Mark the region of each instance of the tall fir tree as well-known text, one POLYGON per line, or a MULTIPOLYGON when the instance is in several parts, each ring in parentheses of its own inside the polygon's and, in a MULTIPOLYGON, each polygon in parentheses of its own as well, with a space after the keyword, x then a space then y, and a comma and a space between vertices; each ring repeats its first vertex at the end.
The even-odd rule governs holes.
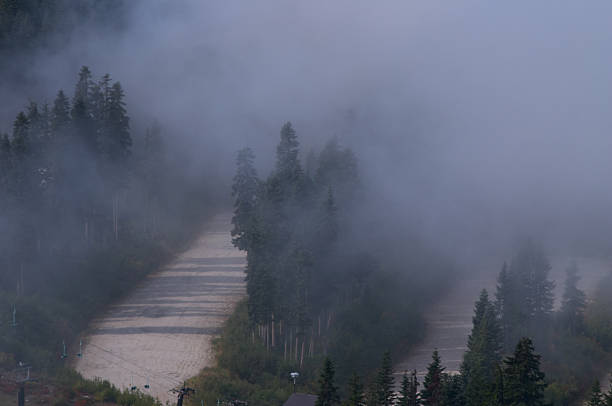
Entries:
POLYGON ((354 372, 349 379, 347 391, 348 397, 344 403, 343 401, 343 406, 362 406, 365 404, 364 395, 364 387, 361 381, 359 376, 354 372))
POLYGON ((602 394, 601 386, 598 380, 595 380, 591 388, 589 399, 586 403, 586 406, 605 406, 605 398, 603 392, 602 394))
POLYGON ((465 390, 465 396, 468 406, 485 406, 489 404, 495 381, 495 371, 497 366, 501 361, 501 333, 494 305, 489 299, 487 291, 483 290, 475 306, 472 331, 468 338, 467 348, 461 368, 461 373, 464 380, 465 390))
POLYGON ((393 405, 395 398, 395 394, 393 388, 394 382, 392 366, 391 355, 390 351, 386 351, 383 355, 382 361, 376 379, 377 404, 381 406, 388 406, 393 405))
POLYGON ((402 382, 400 392, 400 397, 397 404, 400 406, 418 406, 419 402, 418 393, 418 385, 419 385, 417 377, 416 370, 412 370, 410 374, 406 371, 402 378, 402 382))
POLYGON ((253 228, 253 221, 256 215, 259 184, 259 180, 257 176, 257 172, 254 166, 254 154, 250 148, 244 148, 238 152, 236 161, 237 171, 233 179, 232 192, 234 199, 234 213, 232 219, 232 223, 233 227, 231 231, 232 239, 232 243, 241 250, 247 250, 249 246, 249 235, 253 228))
POLYGON ((55 98, 51 112, 51 126, 52 130, 56 136, 63 130, 67 128, 70 123, 71 119, 70 114, 70 103, 68 99, 62 90, 60 90, 55 98))
POLYGON ((432 361, 428 366, 426 375, 423 384, 423 389, 421 392, 421 401, 424 406, 439 406, 443 405, 443 386, 444 372, 445 368, 441 366, 441 361, 437 348, 432 354, 432 361))
POLYGON ((99 143, 100 149, 105 157, 110 162, 119 163, 123 163, 130 153, 130 149, 132 145, 132 141, 130 133, 130 126, 124 100, 124 93, 120 83, 116 81, 111 87, 107 103, 107 113, 99 143))
POLYGON ((566 271, 565 287, 562 299, 560 314, 561 321, 566 330, 573 335, 580 333, 584 327, 584 314, 586 307, 586 296, 584 292, 577 287, 578 282, 580 278, 578 274, 578 268, 575 262, 570 265, 566 271))
POLYGON ((90 90, 92 83, 92 74, 87 66, 83 66, 79 73, 79 78, 76 85, 72 103, 72 109, 71 113, 73 130, 78 139, 81 140, 82 144, 90 153, 95 153, 97 146, 97 136, 91 111, 90 96, 90 90))
POLYGON ((338 389, 335 385, 335 369, 333 363, 329 357, 325 357, 323 368, 319 380, 319 388, 317 394, 317 399, 314 406, 329 406, 338 405, 340 401, 338 389))
POLYGON ((544 373, 540 371, 540 360, 541 356, 535 353, 531 339, 527 338, 521 338, 517 345, 513 355, 508 357, 504 361, 504 402, 509 405, 540 406, 544 406, 544 390, 546 386, 544 373))

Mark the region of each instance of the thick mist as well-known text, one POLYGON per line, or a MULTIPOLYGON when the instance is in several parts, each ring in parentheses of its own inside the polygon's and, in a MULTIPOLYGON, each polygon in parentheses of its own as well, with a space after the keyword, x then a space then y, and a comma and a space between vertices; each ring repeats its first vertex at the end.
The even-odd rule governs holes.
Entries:
POLYGON ((249 145, 261 159, 274 150, 281 124, 290 119, 298 133, 304 154, 333 135, 356 151, 367 187, 369 210, 362 216, 367 223, 394 224, 394 235, 407 229, 454 256, 466 258, 506 253, 515 240, 528 235, 544 241, 552 250, 607 255, 612 197, 608 183, 612 169, 610 44, 612 33, 609 23, 612 4, 602 1, 583 3, 566 1, 493 3, 485 1, 443 2, 434 1, 373 3, 364 1, 290 3, 279 1, 244 3, 189 1, 136 1, 121 11, 126 22, 119 27, 77 26, 69 40, 56 52, 40 51, 24 69, 31 81, 27 95, 9 92, 10 83, 1 84, 0 93, 7 95, 0 112, 1 130, 9 132, 12 118, 31 98, 52 100, 58 87, 70 93, 80 65, 89 65, 96 73, 108 72, 125 87, 135 135, 157 119, 175 148, 193 158, 192 173, 230 181, 237 149, 249 145))

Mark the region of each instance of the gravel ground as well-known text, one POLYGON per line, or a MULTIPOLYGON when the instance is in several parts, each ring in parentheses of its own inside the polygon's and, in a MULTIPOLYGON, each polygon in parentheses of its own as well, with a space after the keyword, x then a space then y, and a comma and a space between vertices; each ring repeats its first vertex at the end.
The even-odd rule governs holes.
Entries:
POLYGON ((93 321, 83 345, 83 357, 76 362, 75 367, 84 377, 106 379, 121 388, 136 386, 142 391, 157 397, 163 402, 175 398, 168 391, 194 375, 212 362, 211 341, 235 305, 245 294, 244 272, 245 260, 244 255, 232 246, 229 233, 230 225, 230 215, 224 214, 213 218, 193 246, 165 268, 151 275, 121 302, 113 305, 103 317, 93 321))

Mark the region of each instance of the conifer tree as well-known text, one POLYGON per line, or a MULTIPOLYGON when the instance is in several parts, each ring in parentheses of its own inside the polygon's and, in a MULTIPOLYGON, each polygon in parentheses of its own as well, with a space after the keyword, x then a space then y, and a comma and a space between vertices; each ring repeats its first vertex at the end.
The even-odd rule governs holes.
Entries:
POLYGON ((467 350, 461 367, 461 371, 465 384, 465 397, 469 405, 480 406, 488 406, 495 381, 495 374, 496 366, 501 362, 501 334, 494 306, 489 300, 487 291, 483 290, 475 306, 472 331, 468 339, 467 350))
POLYGON ((598 380, 597 381, 596 379, 591 388, 590 396, 589 400, 586 404, 586 406, 603 406, 605 405, 604 400, 604 395, 602 392, 600 384, 598 380))
POLYGON ((464 406, 466 403, 464 395, 464 381, 460 375, 443 374, 442 379, 443 394, 442 395, 442 405, 447 406, 464 406))
POLYGON ((508 357, 504 361, 504 401, 509 405, 541 406, 544 405, 544 390, 546 386, 544 373, 540 371, 540 355, 535 354, 532 342, 529 338, 522 338, 517 345, 513 355, 508 357))
POLYGON ((56 135, 62 130, 66 128, 69 124, 71 119, 70 116, 70 104, 68 99, 62 90, 60 90, 57 95, 56 99, 54 100, 53 107, 51 113, 51 127, 56 135))
POLYGON ((584 313, 586 306, 586 294, 576 286, 580 278, 578 275, 578 268, 575 262, 570 265, 566 271, 565 289, 563 295, 560 314, 562 323, 570 334, 577 334, 583 329, 584 321, 584 313))
POLYGON ((421 392, 421 401, 424 406, 439 406, 443 404, 443 384, 444 368, 441 364, 441 360, 437 348, 432 355, 432 360, 427 369, 427 373, 424 379, 423 385, 424 383, 423 389, 421 392))
POLYGON ((403 406, 418 406, 419 402, 418 397, 418 385, 419 385, 415 369, 409 375, 407 371, 403 375, 401 387, 400 392, 401 397, 398 401, 398 405, 403 406))
POLYGON ((246 250, 249 246, 249 231, 253 231, 253 221, 256 215, 259 182, 254 164, 254 154, 250 148, 244 148, 238 152, 236 161, 237 167, 237 172, 233 179, 232 192, 234 199, 234 214, 232 218, 233 229, 231 231, 232 239, 232 243, 241 250, 246 250))
POLYGON ((607 392, 603 395, 603 405, 606 406, 612 406, 612 379, 609 384, 609 388, 607 392))
POLYGON ((344 403, 343 401, 343 406, 364 406, 364 388, 359 376, 355 373, 353 373, 350 378, 348 384, 348 388, 347 392, 348 394, 348 398, 344 403))
POLYGON ((22 158, 30 152, 30 123, 24 112, 19 112, 14 122, 13 127, 13 131, 11 147, 16 156, 22 158))
POLYGON ((124 93, 119 82, 115 82, 111 87, 107 104, 107 112, 100 142, 100 149, 108 161, 113 162, 123 162, 127 156, 129 156, 132 143, 130 132, 129 120, 125 106, 124 97, 124 93))
POLYGON ((90 89, 92 82, 92 76, 88 67, 83 66, 80 71, 73 98, 71 116, 75 134, 82 142, 88 151, 92 152, 96 151, 96 133, 91 110, 90 99, 90 89))
POLYGON ((319 380, 319 389, 317 395, 316 406, 330 406, 339 404, 340 400, 339 398, 338 389, 335 385, 335 369, 333 363, 329 357, 325 357, 323 368, 319 380))
POLYGON ((393 390, 394 380, 393 376, 391 356, 390 351, 386 351, 383 355, 382 362, 376 378, 377 404, 381 406, 388 406, 393 404, 395 399, 395 394, 393 390))

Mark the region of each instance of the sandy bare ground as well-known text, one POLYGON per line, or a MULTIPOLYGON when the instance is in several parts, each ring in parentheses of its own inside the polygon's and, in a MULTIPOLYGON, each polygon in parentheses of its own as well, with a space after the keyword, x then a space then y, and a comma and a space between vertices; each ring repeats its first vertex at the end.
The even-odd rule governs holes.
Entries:
POLYGON ((75 368, 87 378, 97 377, 108 380, 120 388, 136 386, 142 391, 157 397, 163 402, 175 398, 167 392, 195 374, 212 362, 211 340, 217 333, 234 306, 245 294, 244 272, 245 260, 244 255, 232 246, 230 235, 230 215, 224 214, 213 217, 198 240, 167 267, 151 275, 121 302, 113 305, 103 317, 93 321, 89 329, 90 333, 84 340, 83 357, 76 362, 75 368), (151 388, 145 389, 147 383, 151 388))
MULTIPOLYGON (((431 361, 432 351, 437 348, 446 371, 452 373, 458 373, 466 347, 467 339, 471 329, 474 304, 483 288, 488 290, 490 298, 494 298, 496 280, 502 261, 493 262, 479 268, 483 271, 472 272, 468 277, 461 278, 440 301, 431 307, 431 311, 426 315, 427 327, 426 338, 403 359, 395 365, 396 385, 400 382, 403 371, 416 369, 421 380, 426 373, 427 366, 431 361)), ((612 264, 608 261, 604 261, 586 258, 575 258, 580 270, 581 279, 580 287, 588 293, 593 291, 599 280, 612 269, 612 264)), ((555 293, 557 304, 562 294, 565 275, 565 270, 572 259, 568 258, 553 258, 551 262, 552 268, 550 276, 556 285, 555 293)))

